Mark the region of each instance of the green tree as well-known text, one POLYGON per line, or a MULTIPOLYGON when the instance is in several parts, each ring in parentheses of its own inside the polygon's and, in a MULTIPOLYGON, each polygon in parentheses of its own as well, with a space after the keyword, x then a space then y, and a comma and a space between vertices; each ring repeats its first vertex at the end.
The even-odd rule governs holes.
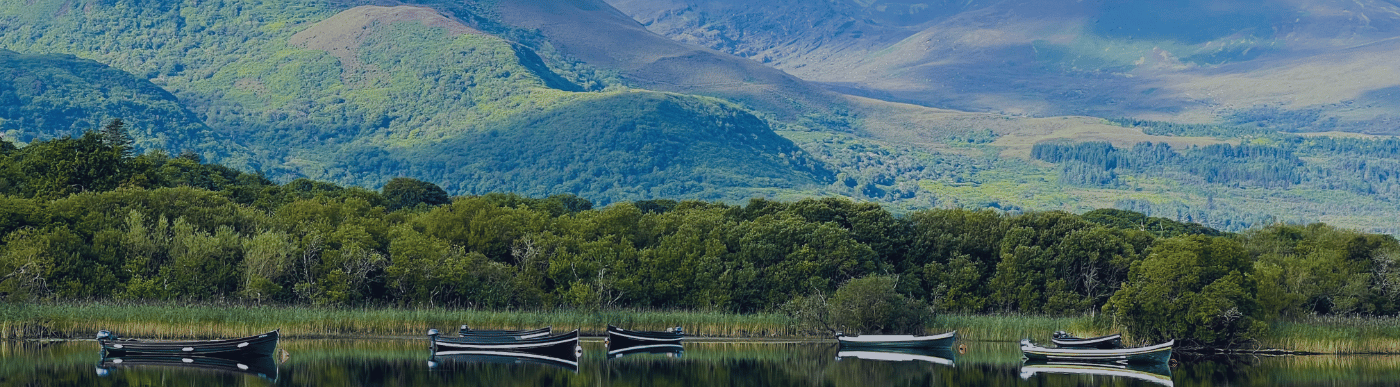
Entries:
POLYGON ((1254 296, 1255 287, 1250 259, 1241 245, 1232 239, 1197 235, 1162 239, 1153 245, 1151 254, 1131 266, 1128 283, 1113 295, 1103 309, 1137 338, 1154 341, 1178 340, 1185 346, 1228 347, 1239 346, 1262 334, 1267 327, 1254 296))
POLYGON ((385 184, 381 191, 388 203, 388 210, 394 210, 402 208, 411 208, 423 204, 430 206, 436 206, 450 203, 451 201, 446 191, 435 184, 405 177, 397 177, 385 184))

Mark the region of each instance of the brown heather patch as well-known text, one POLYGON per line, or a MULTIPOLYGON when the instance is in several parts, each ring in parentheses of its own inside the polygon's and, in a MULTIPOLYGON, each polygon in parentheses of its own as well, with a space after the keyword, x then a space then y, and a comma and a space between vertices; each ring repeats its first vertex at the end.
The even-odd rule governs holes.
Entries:
POLYGON ((468 34, 485 34, 480 31, 447 18, 433 9, 408 6, 385 7, 381 6, 359 6, 339 13, 315 24, 291 37, 289 43, 294 46, 324 51, 339 59, 343 70, 342 77, 346 84, 355 85, 376 79, 385 71, 366 65, 358 59, 359 50, 366 38, 378 30, 379 26, 385 26, 402 22, 417 22, 429 27, 444 29, 453 36, 468 34))

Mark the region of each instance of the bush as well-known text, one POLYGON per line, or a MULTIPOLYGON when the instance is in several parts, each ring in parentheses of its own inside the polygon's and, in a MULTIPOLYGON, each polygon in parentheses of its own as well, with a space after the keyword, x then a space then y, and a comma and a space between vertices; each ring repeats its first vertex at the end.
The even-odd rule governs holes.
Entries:
POLYGON ((894 291, 899 278, 893 276, 872 275, 852 280, 842 286, 829 298, 819 293, 795 299, 784 305, 784 312, 796 320, 808 331, 847 332, 869 334, 897 333, 924 334, 926 325, 932 322, 934 315, 931 308, 923 302, 909 298, 894 291))

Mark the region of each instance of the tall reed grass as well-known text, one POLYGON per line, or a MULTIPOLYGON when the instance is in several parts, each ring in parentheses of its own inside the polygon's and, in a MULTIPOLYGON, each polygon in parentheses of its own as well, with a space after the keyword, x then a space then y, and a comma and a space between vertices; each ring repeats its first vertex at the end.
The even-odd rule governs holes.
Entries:
POLYGON ((1339 354, 1369 354, 1384 353, 1393 354, 1400 353, 1400 317, 1321 316, 1311 316, 1298 319, 1277 321, 1272 324, 1268 334, 1259 340, 1259 346, 1263 348, 1320 353, 1339 354))
POLYGON ((934 324, 928 330, 932 333, 940 333, 957 329, 959 339, 975 341, 1018 342, 1022 339, 1028 338, 1039 343, 1048 342, 1052 332, 1060 330, 1083 337, 1100 336, 1117 332, 1108 332, 1106 328, 1096 326, 1092 317, 1055 317, 1013 314, 997 315, 977 315, 945 314, 937 317, 934 324))
POLYGON ((771 314, 738 314, 696 311, 660 311, 638 310, 592 312, 572 310, 535 311, 492 311, 440 308, 347 308, 233 305, 182 305, 103 303, 59 303, 32 305, 0 304, 0 338, 88 338, 105 329, 123 336, 164 339, 203 339, 251 335, 277 329, 286 337, 423 336, 430 327, 453 333, 462 323, 477 329, 521 329, 551 326, 557 331, 579 329, 583 335, 601 335, 607 324, 645 330, 659 330, 682 325, 691 336, 744 337, 785 337, 798 335, 786 316, 771 314))

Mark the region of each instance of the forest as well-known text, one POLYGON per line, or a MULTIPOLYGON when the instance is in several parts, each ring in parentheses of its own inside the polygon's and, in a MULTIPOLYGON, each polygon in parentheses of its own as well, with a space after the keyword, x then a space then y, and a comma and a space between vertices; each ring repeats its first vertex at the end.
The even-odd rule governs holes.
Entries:
POLYGON ((748 313, 796 310, 813 296, 839 295, 846 286, 883 287, 908 308, 936 312, 1102 316, 1145 338, 1174 338, 1199 345, 1237 345, 1266 330, 1268 321, 1314 315, 1392 316, 1400 312, 1400 244, 1391 236, 1356 232, 1321 224, 1275 224, 1235 233, 1110 208, 1078 214, 1057 211, 1010 214, 993 210, 928 209, 897 215, 874 203, 832 197, 783 202, 754 197, 745 204, 660 199, 617 203, 601 208, 572 194, 533 198, 506 193, 451 197, 435 183, 399 177, 377 191, 305 180, 276 185, 265 177, 203 162, 193 153, 172 156, 158 151, 135 155, 119 120, 95 132, 31 143, 21 149, 0 141, 0 296, 8 302, 103 300, 266 303, 292 305, 422 305, 508 310, 640 308, 748 313))

